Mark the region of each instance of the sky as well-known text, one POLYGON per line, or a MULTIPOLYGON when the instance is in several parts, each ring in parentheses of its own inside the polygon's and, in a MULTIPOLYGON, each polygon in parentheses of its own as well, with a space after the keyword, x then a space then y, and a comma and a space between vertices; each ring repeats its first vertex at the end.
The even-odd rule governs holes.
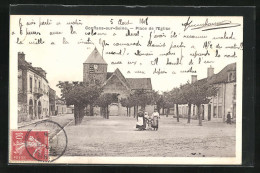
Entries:
POLYGON ((232 24, 241 24, 237 27, 205 31, 188 28, 185 32, 182 24, 188 20, 187 16, 182 17, 120 16, 18 16, 11 16, 10 29, 11 36, 10 41, 10 64, 17 65, 17 52, 24 52, 26 61, 31 62, 34 67, 42 67, 47 73, 47 79, 51 88, 56 89, 57 95, 61 94, 59 90, 56 86, 59 81, 83 81, 83 63, 96 46, 108 65, 108 72, 113 72, 117 67, 121 71, 126 78, 151 78, 153 89, 157 91, 168 91, 175 87, 177 87, 191 79, 191 75, 197 75, 199 79, 207 77, 207 69, 210 65, 214 68, 214 72, 217 73, 227 65, 234 62, 242 63, 242 50, 238 49, 225 49, 225 47, 234 45, 239 46, 242 41, 243 21, 242 17, 189 17, 193 24, 201 24, 225 21, 231 21, 232 24), (93 32, 90 28, 95 26, 100 27, 114 27, 128 28, 129 31, 124 29, 102 30, 94 29, 93 32), (182 65, 166 65, 167 59, 172 62, 176 62, 182 55, 182 65), (218 50, 222 57, 215 58, 217 44, 219 44, 223 47, 218 50), (136 56, 135 54, 139 49, 143 54, 148 53, 153 54, 148 56, 136 56), (31 44, 29 43, 41 38, 45 44, 31 44), (182 38, 185 36, 206 36, 206 38, 196 38, 198 39, 182 38), (181 71, 190 69, 192 67, 197 73, 181 73, 181 71), (203 48, 204 43, 208 41, 212 44, 212 48, 203 48), (154 74, 154 69, 168 72, 165 74, 154 74), (148 17, 147 24, 140 24, 140 18, 145 19, 148 17), (233 37, 233 39, 213 39, 213 37, 233 37), (118 44, 128 44, 131 43, 139 43, 139 46, 134 45, 130 46, 118 44), (233 55, 236 51, 236 57, 224 57, 224 55, 233 55), (83 44, 78 42, 86 42, 91 39, 91 44, 83 44), (112 55, 111 52, 121 52, 120 55, 112 55), (22 40, 24 44, 17 44, 17 40, 22 40), (51 32, 55 33, 62 32, 62 34, 51 35, 51 32), (137 71, 142 71, 146 74, 134 73, 137 71), (202 59, 202 63, 198 64, 200 56, 202 59), (149 41, 155 46, 148 46, 149 41), (188 64, 192 58, 193 65, 188 64), (136 62, 136 65, 130 64, 128 62, 136 62), (120 61, 123 64, 112 64, 120 61), (209 56, 203 56, 207 51, 209 56), (153 65, 156 61, 158 57, 157 65, 153 65), (185 47, 179 48, 182 43, 185 47), (170 50, 171 54, 165 55, 170 50), (130 33, 133 36, 125 36, 130 33), (65 40, 69 44, 63 44, 65 40), (141 29, 146 27, 146 31, 141 29), (162 47, 156 47, 157 44, 162 47), (204 63, 206 61, 213 63, 204 63), (193 55, 197 53, 196 57, 193 55))

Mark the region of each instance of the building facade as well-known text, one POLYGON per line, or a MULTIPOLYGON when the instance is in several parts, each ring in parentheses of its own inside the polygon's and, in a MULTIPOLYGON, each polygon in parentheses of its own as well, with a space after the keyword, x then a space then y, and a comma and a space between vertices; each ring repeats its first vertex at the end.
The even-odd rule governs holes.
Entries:
MULTIPOLYGON (((107 64, 96 48, 95 48, 83 64, 83 82, 95 83, 98 82, 102 85, 104 93, 113 93, 118 95, 118 102, 112 103, 109 108, 110 115, 127 115, 127 108, 123 107, 120 102, 120 99, 129 97, 130 93, 136 90, 141 89, 148 91, 152 91, 152 86, 150 78, 125 78, 119 69, 117 69, 112 73, 107 71, 107 64)), ((148 105, 145 109, 151 114, 154 110, 154 106, 148 105)), ((99 114, 100 109, 97 106, 94 110, 94 114, 99 114)), ((132 115, 134 112, 132 109, 131 111, 132 115)))
POLYGON ((33 67, 31 63, 28 63, 25 59, 25 55, 23 52, 19 52, 18 55, 18 122, 34 120, 35 119, 41 119, 49 116, 49 84, 47 79, 46 78, 46 72, 40 67, 33 67))
MULTIPOLYGON (((213 85, 218 88, 217 95, 214 97, 212 97, 209 103, 201 105, 200 111, 202 116, 203 121, 204 120, 220 120, 224 122, 226 121, 226 115, 227 115, 229 111, 234 121, 236 117, 236 63, 232 63, 223 68, 219 73, 215 74, 214 73, 214 68, 210 67, 209 69, 208 67, 208 74, 207 78, 197 81, 197 77, 196 75, 192 75, 192 83, 195 82, 202 82, 202 83, 206 82, 213 85)), ((187 104, 185 105, 179 105, 179 114, 186 117, 188 114, 188 106, 187 104)), ((198 108, 194 105, 192 105, 191 108, 191 117, 196 119, 197 117, 197 112, 198 108)))
POLYGON ((65 101, 56 96, 55 103, 56 101, 55 115, 66 114, 67 114, 67 106, 65 101))

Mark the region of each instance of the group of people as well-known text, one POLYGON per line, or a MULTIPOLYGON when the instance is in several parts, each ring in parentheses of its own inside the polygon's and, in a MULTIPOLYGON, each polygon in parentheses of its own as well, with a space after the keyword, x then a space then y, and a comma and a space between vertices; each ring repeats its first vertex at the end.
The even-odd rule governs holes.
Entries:
POLYGON ((136 128, 139 130, 149 130, 153 129, 154 130, 158 130, 159 120, 160 116, 156 108, 153 113, 149 115, 147 111, 146 113, 143 109, 140 109, 137 115, 137 119, 136 128))

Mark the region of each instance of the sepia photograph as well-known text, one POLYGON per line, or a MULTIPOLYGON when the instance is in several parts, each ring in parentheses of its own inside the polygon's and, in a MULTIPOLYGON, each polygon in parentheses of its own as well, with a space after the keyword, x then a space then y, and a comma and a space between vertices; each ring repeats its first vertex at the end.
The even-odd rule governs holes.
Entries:
POLYGON ((243 48, 243 16, 137 16, 75 15, 10 15, 10 112, 9 163, 35 163, 46 164, 50 163, 87 164, 229 164, 237 165, 242 163, 242 102, 243 48))

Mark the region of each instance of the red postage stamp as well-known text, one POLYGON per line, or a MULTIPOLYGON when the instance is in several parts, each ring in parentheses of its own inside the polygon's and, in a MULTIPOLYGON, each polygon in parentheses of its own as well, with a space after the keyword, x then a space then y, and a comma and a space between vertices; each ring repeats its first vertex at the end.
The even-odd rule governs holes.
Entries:
POLYGON ((48 161, 49 159, 49 146, 48 135, 48 131, 32 131, 30 130, 26 131, 14 130, 16 131, 11 131, 11 156, 11 160, 16 161, 48 161))

